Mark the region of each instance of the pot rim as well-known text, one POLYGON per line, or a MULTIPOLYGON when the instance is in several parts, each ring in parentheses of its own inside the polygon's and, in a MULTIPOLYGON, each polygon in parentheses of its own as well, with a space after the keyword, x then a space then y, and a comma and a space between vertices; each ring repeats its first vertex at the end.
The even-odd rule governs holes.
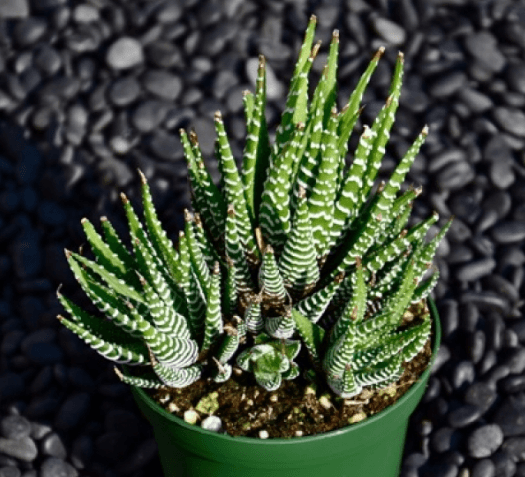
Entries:
POLYGON ((270 446, 275 444, 284 445, 296 445, 307 442, 313 442, 326 439, 329 436, 336 436, 359 429, 365 426, 373 423, 383 418, 405 404, 418 390, 422 381, 426 380, 430 374, 438 352, 441 341, 441 325, 437 308, 433 299, 429 297, 426 298, 432 319, 432 328, 434 332, 434 342, 432 346, 432 353, 430 361, 426 369, 412 385, 408 391, 396 402, 386 408, 362 421, 337 429, 313 435, 305 436, 296 439, 292 438, 276 438, 264 439, 242 436, 232 436, 207 430, 197 425, 193 425, 188 423, 179 417, 166 411, 141 388, 130 385, 132 392, 157 414, 161 414, 164 418, 177 424, 188 430, 199 433, 205 437, 212 436, 216 439, 223 439, 227 441, 243 442, 251 444, 264 445, 270 446))

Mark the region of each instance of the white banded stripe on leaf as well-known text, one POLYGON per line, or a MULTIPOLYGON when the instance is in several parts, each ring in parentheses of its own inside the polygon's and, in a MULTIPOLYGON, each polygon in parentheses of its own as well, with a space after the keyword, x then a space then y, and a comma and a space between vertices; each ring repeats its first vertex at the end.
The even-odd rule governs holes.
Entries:
POLYGON ((156 263, 150 254, 148 248, 137 238, 134 243, 134 247, 136 259, 140 266, 140 273, 153 287, 165 304, 171 307, 175 307, 175 301, 170 288, 164 277, 157 267, 156 263))
POLYGON ((259 221, 261 230, 266 241, 272 245, 279 254, 285 241, 291 230, 290 219, 290 194, 292 175, 292 164, 297 155, 297 150, 300 145, 299 141, 304 128, 304 123, 298 123, 291 138, 282 152, 275 159, 264 184, 259 215, 259 221))
POLYGON ((226 203, 221 192, 211 177, 204 163, 200 149, 196 132, 192 130, 189 134, 190 145, 185 141, 186 137, 183 130, 181 130, 181 136, 185 150, 187 160, 193 157, 195 162, 195 171, 196 181, 191 182, 200 185, 194 191, 195 201, 198 207, 197 211, 200 213, 207 226, 213 231, 214 236, 219 236, 223 233, 226 214, 226 203))
POLYGON ((123 334, 116 325, 108 320, 90 315, 59 292, 57 294, 58 299, 71 316, 73 321, 68 320, 60 315, 57 318, 67 327, 98 352, 109 359, 118 362, 125 362, 134 365, 143 364, 148 361, 147 350, 142 340, 129 334, 123 334))
POLYGON ((289 139, 293 125, 306 120, 308 87, 308 73, 316 56, 320 46, 320 41, 312 48, 316 22, 316 17, 312 15, 309 22, 301 49, 299 58, 296 64, 286 102, 285 108, 282 114, 279 126, 277 126, 275 148, 277 153, 281 153, 280 152, 289 139))
POLYGON ((201 286, 194 269, 191 265, 189 273, 189 283, 187 291, 186 289, 188 305, 188 314, 187 318, 189 327, 192 333, 192 337, 200 342, 204 332, 204 321, 206 310, 207 299, 201 286))
POLYGON ((344 272, 338 274, 332 282, 325 287, 321 288, 314 293, 304 298, 295 305, 294 308, 305 316, 314 323, 317 323, 327 308, 343 280, 344 278, 344 272))
POLYGON ((242 172, 241 179, 243 184, 249 216, 253 224, 258 220, 261 188, 268 166, 270 151, 265 114, 266 102, 266 78, 265 59, 263 55, 259 55, 259 60, 256 83, 256 93, 255 97, 248 91, 243 91, 243 101, 245 110, 247 135, 245 147, 243 153, 242 172))
POLYGON ((145 347, 143 342, 135 343, 129 343, 117 344, 108 339, 102 339, 95 333, 87 330, 82 323, 75 323, 68 320, 59 314, 58 317, 59 321, 74 333, 87 344, 98 353, 105 358, 118 363, 131 364, 146 364, 148 361, 145 347))
POLYGON ((214 116, 215 125, 218 139, 217 144, 219 168, 223 180, 226 199, 228 204, 234 204, 235 208, 235 216, 238 234, 241 242, 247 253, 247 257, 256 263, 261 259, 260 252, 257 247, 253 231, 253 225, 251 222, 247 207, 244 190, 235 161, 233 157, 222 119, 221 113, 217 111, 214 116))
POLYGON ((436 252, 437 248, 439 244, 450 227, 454 218, 452 216, 445 224, 432 240, 427 244, 423 247, 420 258, 415 267, 415 276, 420 280, 423 276, 427 269, 431 266, 433 258, 436 252))
POLYGON ((378 384, 387 380, 395 376, 397 380, 401 376, 402 370, 402 359, 400 355, 395 355, 387 361, 386 365, 372 367, 371 369, 364 369, 356 371, 354 374, 357 384, 363 386, 369 386, 378 384))
POLYGON ((129 375, 121 371, 117 367, 113 367, 114 371, 122 382, 126 384, 142 388, 149 389, 163 389, 167 386, 156 377, 154 378, 149 378, 137 377, 129 375))
POLYGON ((119 278, 114 274, 102 266, 78 254, 71 252, 72 258, 76 260, 95 273, 106 282, 108 286, 112 288, 116 292, 123 296, 140 302, 145 303, 145 298, 132 286, 127 283, 121 278, 119 278))
POLYGON ((183 368, 173 368, 165 366, 159 362, 155 362, 155 358, 150 350, 150 358, 153 364, 152 369, 159 378, 165 385, 175 388, 180 388, 188 386, 199 379, 202 373, 202 365, 198 364, 199 363, 183 368))
POLYGON ((197 275, 200 284, 207 298, 208 294, 208 290, 211 284, 211 280, 210 271, 203 255, 202 250, 198 242, 193 226, 193 217, 187 209, 184 209, 185 229, 185 236, 192 265, 197 275))
POLYGON ((129 283, 130 286, 137 289, 139 285, 136 275, 133 272, 120 258, 102 238, 95 229, 92 223, 86 218, 82 218, 81 223, 93 253, 96 256, 97 262, 100 266, 117 277, 124 280, 129 283))
MULTIPOLYGON (((326 125, 330 117, 331 111, 333 106, 336 105, 337 91, 337 83, 336 79, 338 64, 339 42, 339 32, 336 28, 332 34, 329 53, 326 68, 327 68, 325 81, 321 81, 324 91, 323 97, 325 98, 323 124, 326 125)), ((336 154, 339 158, 339 149, 336 154)), ((339 124, 339 117, 337 121, 339 124)), ((337 130, 335 134, 337 137, 337 130)))
POLYGON ((291 308, 288 308, 284 316, 268 317, 264 318, 265 324, 265 328, 269 335, 273 337, 273 338, 282 339, 290 338, 293 334, 295 329, 295 323, 291 312, 291 308))
POLYGON ((133 256, 123 244, 115 229, 107 217, 103 216, 100 219, 101 225, 106 242, 111 251, 115 253, 128 270, 134 270, 137 266, 137 265, 133 256))
POLYGON ((373 133, 366 124, 363 129, 353 161, 346 176, 343 181, 334 206, 334 218, 330 234, 330 246, 334 245, 339 246, 344 236, 342 233, 347 231, 352 219, 357 215, 357 211, 361 204, 360 199, 360 191, 363 186, 363 182, 362 178, 366 167, 366 162, 372 146, 373 133))
POLYGON ((162 261, 164 266, 169 272, 173 280, 177 282, 181 279, 177 266, 178 254, 158 218, 156 210, 154 206, 149 186, 143 173, 139 170, 142 186, 142 200, 145 220, 148 233, 153 247, 162 261))
POLYGON ((306 133, 303 137, 301 148, 297 157, 297 162, 294 166, 294 183, 292 199, 292 208, 294 211, 297 207, 300 187, 304 188, 308 197, 313 188, 322 157, 324 147, 322 143, 325 99, 325 86, 328 66, 326 64, 321 79, 315 90, 306 123, 306 133))
POLYGON ((257 294, 249 304, 245 311, 244 320, 246 324, 247 330, 253 333, 257 333, 264 328, 264 321, 261 312, 261 297, 257 294))
POLYGON ((130 319, 128 315, 129 311, 124 303, 116 294, 106 287, 95 281, 89 276, 88 271, 80 267, 70 251, 66 250, 66 257, 69 265, 76 279, 79 283, 86 294, 100 311, 133 336, 137 337, 142 336, 142 332, 137 323, 130 319))
POLYGON ((317 176, 308 200, 309 215, 311 223, 313 236, 318 258, 326 254, 329 241, 330 231, 334 216, 334 202, 336 195, 336 189, 335 185, 337 181, 339 162, 338 152, 336 149, 337 138, 336 133, 337 123, 337 109, 332 107, 330 118, 327 129, 323 132, 322 139, 322 144, 321 159, 317 176))
POLYGON ((140 277, 142 285, 144 289, 145 295, 148 301, 148 307, 149 313, 153 320, 156 328, 160 331, 174 337, 183 338, 190 338, 190 333, 185 316, 179 313, 172 307, 167 306, 146 280, 140 277))
POLYGON ((158 360, 164 365, 177 368, 188 366, 196 361, 198 354, 198 347, 196 342, 190 338, 182 338, 174 337, 160 331, 148 323, 137 311, 132 305, 128 303, 130 314, 134 321, 138 323, 143 331, 143 339, 154 353, 158 360))
POLYGON ((320 275, 319 269, 317 264, 315 250, 306 201, 305 191, 301 187, 300 191, 298 207, 294 214, 292 231, 285 244, 283 252, 278 262, 278 266, 286 286, 288 286, 297 291, 302 291, 308 286, 315 285, 319 279, 320 275))
POLYGON ((217 339, 223 332, 223 321, 221 311, 220 292, 221 278, 219 262, 215 262, 206 311, 205 320, 205 325, 204 340, 201 347, 201 351, 207 350, 217 339))
POLYGON ((177 295, 177 285, 165 268, 165 267, 150 241, 130 202, 123 192, 121 194, 121 199, 124 206, 128 222, 131 241, 135 254, 135 259, 137 264, 138 272, 149 280, 153 276, 157 282, 162 283, 162 289, 156 289, 164 301, 169 300, 169 306, 184 306, 183 298, 177 295), (150 272, 151 267, 155 269, 155 273, 152 275, 150 272), (137 251, 141 252, 137 256, 137 251))
POLYGON ((234 314, 237 306, 238 295, 235 278, 235 267, 232 260, 228 257, 226 257, 226 278, 223 283, 222 298, 222 307, 226 315, 230 316, 234 314))
POLYGON ((258 284, 264 296, 270 300, 278 303, 283 302, 286 297, 286 292, 283 281, 276 263, 273 247, 271 245, 267 245, 263 255, 263 258, 258 277, 258 284))
POLYGON ((338 132, 339 139, 338 146, 341 157, 346 157, 348 149, 348 143, 350 135, 359 115, 361 102, 363 94, 370 80, 370 79, 378 64, 379 60, 383 54, 385 49, 384 47, 380 47, 374 55, 367 68, 360 78, 356 87, 353 91, 347 103, 343 109, 340 118, 338 132))
POLYGON ((216 251, 203 226, 202 220, 200 215, 197 211, 194 214, 194 228, 195 236, 200 247, 202 252, 203 257, 209 269, 212 270, 215 262, 220 259, 216 251))
POLYGON ((364 203, 368 194, 372 187, 377 176, 385 151, 385 147, 390 136, 390 130, 394 122, 394 116, 398 106, 401 89, 404 59, 403 54, 399 51, 389 93, 386 103, 375 120, 371 130, 374 132, 374 142, 368 158, 366 171, 364 176, 363 187, 360 192, 361 196, 361 203, 364 203))
POLYGON ((437 267, 431 277, 423 282, 419 285, 414 292, 411 303, 413 304, 417 303, 426 298, 427 298, 430 293, 436 285, 439 279, 439 271, 437 267))
POLYGON ((228 208, 226 224, 226 255, 230 258, 234 265, 236 282, 238 291, 241 292, 251 291, 255 288, 251 276, 244 254, 243 248, 241 244, 237 229, 236 214, 236 210, 233 204, 229 204, 228 208))

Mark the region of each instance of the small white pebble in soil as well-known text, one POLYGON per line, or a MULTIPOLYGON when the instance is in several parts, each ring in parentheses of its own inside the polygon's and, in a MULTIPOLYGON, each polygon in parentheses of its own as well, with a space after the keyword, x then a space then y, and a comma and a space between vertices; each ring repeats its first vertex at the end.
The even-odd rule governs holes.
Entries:
POLYGON ((254 403, 255 402, 251 399, 248 399, 246 402, 246 403, 248 406, 252 406, 254 403))
POLYGON ((205 418, 201 424, 202 429, 203 428, 209 430, 213 432, 221 432, 222 430, 222 423, 221 419, 217 416, 212 415, 205 418))
POLYGON ((366 419, 367 415, 363 412, 360 412, 355 414, 350 418, 348 419, 348 423, 352 424, 355 423, 362 421, 362 420, 366 419))
POLYGON ((278 400, 278 396, 275 394, 274 394, 270 396, 270 401, 275 402, 279 401, 278 400))
POLYGON ((190 424, 196 424, 197 420, 199 419, 199 417, 198 413, 194 410, 186 410, 184 414, 184 420, 190 424))
POLYGON ((269 435, 267 431, 266 430, 262 430, 260 431, 259 432, 259 436, 261 439, 265 439, 269 438, 269 435))
POLYGON ((295 432, 295 436, 299 437, 303 435, 303 431, 302 430, 298 430, 296 431, 295 432))
POLYGON ((319 398, 319 402, 322 407, 326 409, 328 409, 333 406, 332 405, 332 404, 326 395, 324 395, 319 398))
POLYGON ((168 408, 169 412, 176 412, 180 411, 180 409, 174 401, 173 401, 169 403, 168 408))
POLYGON ((305 391, 305 395, 312 394, 315 396, 316 392, 315 387, 313 385, 309 385, 306 389, 305 391))

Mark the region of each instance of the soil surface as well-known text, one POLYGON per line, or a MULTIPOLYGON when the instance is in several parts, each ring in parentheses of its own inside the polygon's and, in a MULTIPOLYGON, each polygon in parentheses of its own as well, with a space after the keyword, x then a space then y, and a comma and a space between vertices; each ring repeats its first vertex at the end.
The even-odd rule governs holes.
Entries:
MULTIPOLYGON (((344 399, 336 396, 324 382, 313 384, 305 379, 302 374, 292 381, 285 380, 277 390, 269 392, 257 385, 252 374, 245 372, 234 366, 231 378, 224 383, 216 383, 203 373, 203 378, 185 388, 161 390, 145 389, 148 394, 166 410, 183 419, 186 411, 194 411, 197 426, 211 414, 219 417, 222 422, 222 430, 232 436, 245 436, 263 438, 288 438, 319 434, 351 425, 377 413, 393 404, 407 392, 425 370, 431 358, 435 324, 432 319, 431 334, 423 348, 411 361, 403 363, 404 371, 398 381, 383 389, 364 388, 362 392, 350 399, 344 399), (211 397, 213 401, 218 402, 218 408, 211 410, 202 405, 211 397)), ((417 306, 410 307, 404 318, 400 330, 418 322, 417 306)), ((299 365, 309 359, 303 347, 296 360, 299 365)))

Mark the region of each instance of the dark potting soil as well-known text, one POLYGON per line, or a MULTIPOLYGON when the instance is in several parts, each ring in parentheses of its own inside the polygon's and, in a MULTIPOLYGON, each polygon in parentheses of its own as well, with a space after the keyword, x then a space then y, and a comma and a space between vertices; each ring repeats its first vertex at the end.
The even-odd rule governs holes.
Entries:
MULTIPOLYGON (((221 419, 223 431, 232 436, 287 438, 319 434, 344 427, 363 420, 394 404, 408 391, 426 369, 431 358, 434 335, 434 322, 432 322, 431 335, 420 352, 411 360, 403 364, 404 371, 398 381, 384 388, 375 390, 365 387, 360 394, 348 399, 344 399, 335 395, 323 381, 317 383, 315 391, 310 382, 300 375, 294 380, 285 380, 277 390, 269 392, 256 383, 253 374, 245 372, 234 366, 231 378, 224 383, 216 383, 204 373, 201 379, 183 389, 153 390, 145 389, 146 393, 167 411, 183 419, 186 411, 195 409, 200 401, 216 393, 219 407, 213 414, 221 419)), ((414 305, 409 308, 403 319, 401 330, 418 323, 423 310, 429 308, 414 305)), ((309 359, 303 346, 296 360, 299 366, 309 359)), ((197 425, 210 414, 197 411, 198 416, 197 425)))

